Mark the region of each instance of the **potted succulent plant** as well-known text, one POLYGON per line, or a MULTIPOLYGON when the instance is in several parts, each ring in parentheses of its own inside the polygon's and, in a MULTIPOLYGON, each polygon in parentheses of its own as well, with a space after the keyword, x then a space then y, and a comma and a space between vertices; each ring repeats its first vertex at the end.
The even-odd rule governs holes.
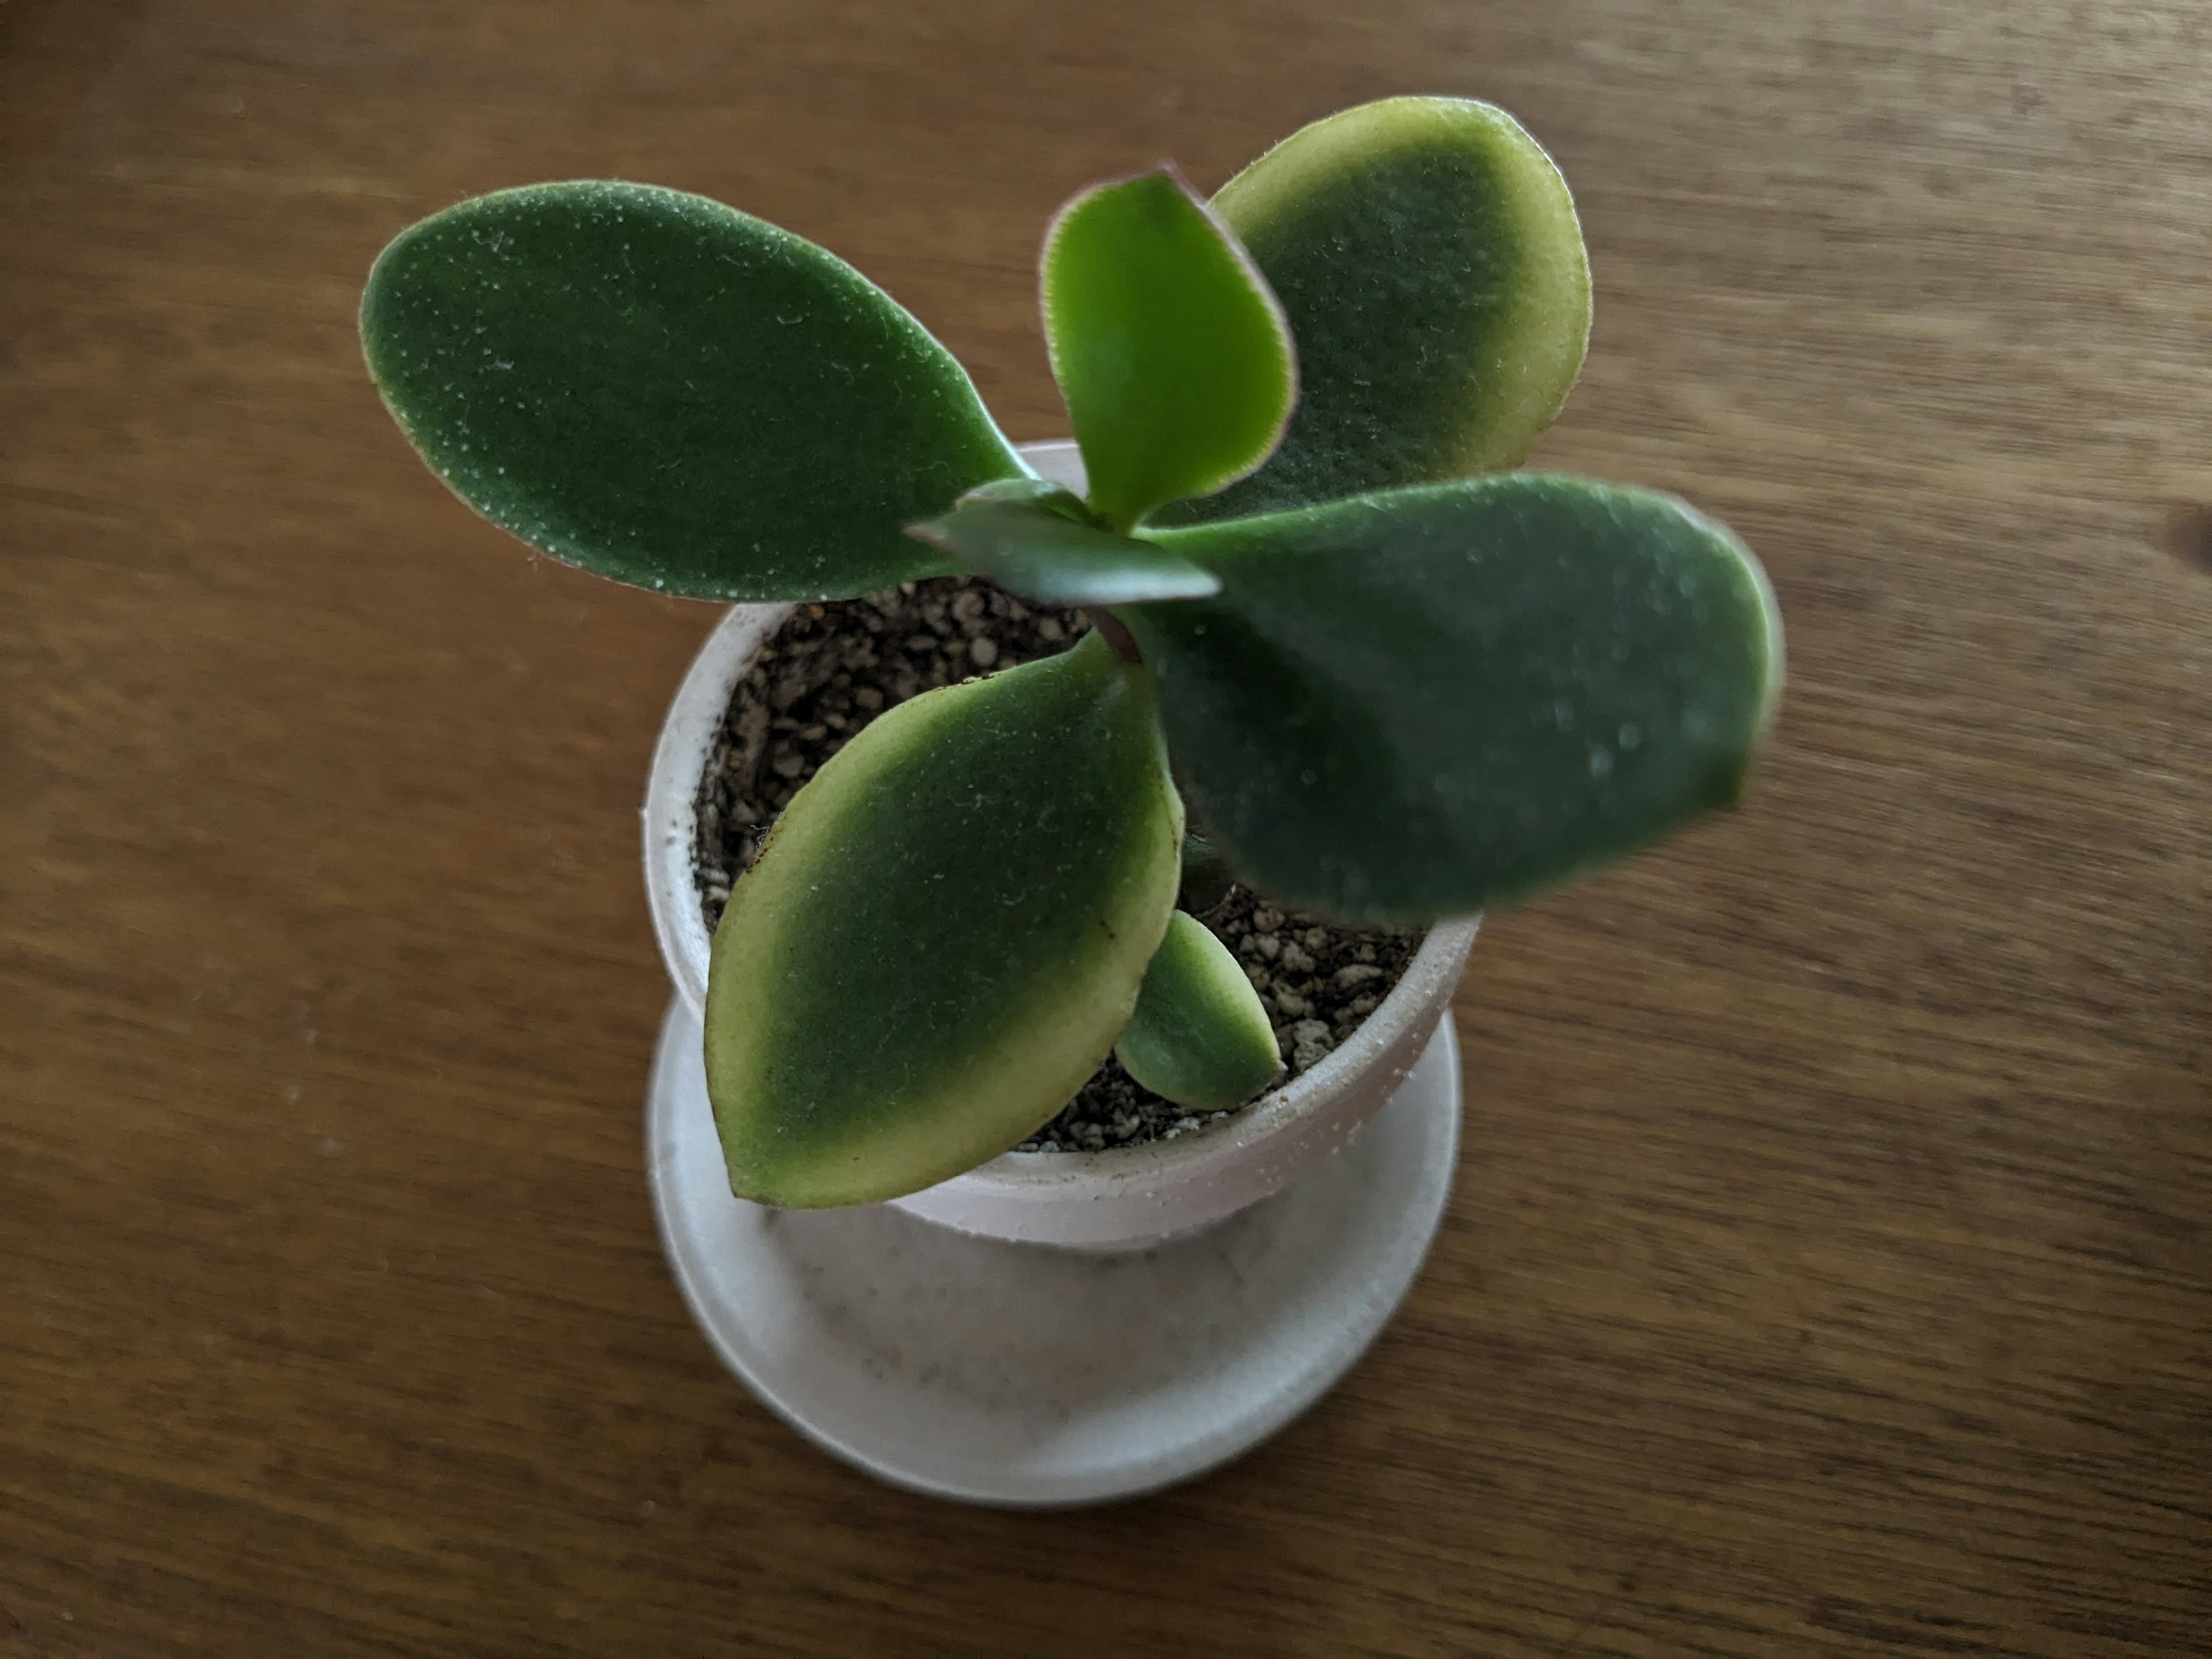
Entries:
MULTIPOLYGON (((891 298, 819 246, 707 198, 620 182, 538 185, 465 201, 404 231, 376 262, 360 316, 368 367, 388 407, 432 470, 480 514, 554 556, 659 592, 736 603, 664 738, 655 914, 674 975, 702 1003, 705 1076, 732 1191, 776 1207, 902 1202, 1001 1236, 1102 1243, 1164 1231, 1249 1202, 1347 1134, 1421 1052, 1472 937, 1467 918, 1650 843, 1738 793, 1781 684, 1780 621, 1759 566, 1729 532, 1668 495, 1515 468, 1560 407, 1583 363, 1591 311, 1589 268, 1571 198, 1550 157, 1502 111, 1462 100, 1398 98, 1303 129, 1204 202, 1170 167, 1086 191, 1053 220, 1041 258, 1043 328, 1080 457, 1027 456, 1000 435, 955 360, 891 298), (794 763, 708 944, 687 832, 716 726, 785 629, 874 594, 878 623, 933 603, 919 586, 955 575, 988 580, 994 615, 1058 623, 1068 648, 1006 666, 997 643, 934 644, 933 679, 817 723, 820 762, 794 763), (1088 1226, 1036 1215, 1096 1206, 1106 1188, 1053 1176, 1028 1195, 976 1185, 1112 1056, 1133 1081, 1228 1138, 1265 1119, 1236 1173, 1088 1226), (1429 932, 1399 990, 1360 1012, 1387 1034, 1278 1089, 1304 992, 1260 989, 1282 959, 1233 952, 1205 920, 1227 883, 1320 927, 1429 932)), ((1133 1185, 1173 1188, 1156 1162, 1133 1185)))

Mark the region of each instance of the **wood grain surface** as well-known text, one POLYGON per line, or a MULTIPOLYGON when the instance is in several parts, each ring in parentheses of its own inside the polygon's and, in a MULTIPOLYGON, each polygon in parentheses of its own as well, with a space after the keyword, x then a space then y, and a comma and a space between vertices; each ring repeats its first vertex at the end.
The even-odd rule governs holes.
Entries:
POLYGON ((390 1, 0 2, 0 1659, 22 1655, 2162 1655, 2212 1653, 2212 1118, 2207 878, 2212 854, 2211 15, 2199 3, 1404 0, 733 0, 390 1), (951 344, 1016 437, 1062 431, 1033 311, 1033 252, 1051 208, 1082 184, 1173 156, 1206 188, 1307 118, 1401 90, 1480 94, 1515 109, 1559 158, 1582 202, 1600 296, 1588 374, 1540 461, 1678 489, 1734 523, 1767 559, 1790 623, 1793 687, 1747 807, 1643 862, 1492 921, 1458 1000, 1469 1091, 1464 1159, 1444 1235, 1403 1313, 1352 1378, 1273 1444, 1188 1488, 1121 1507, 1036 1516, 955 1508, 885 1489, 802 1445, 714 1364, 663 1269, 641 1174, 640 1091, 665 988, 639 891, 635 817, 652 733, 711 616, 532 559, 453 504, 409 453, 363 378, 351 314, 370 258, 404 223, 471 191, 545 177, 620 175, 710 192, 823 241, 879 279, 951 344))

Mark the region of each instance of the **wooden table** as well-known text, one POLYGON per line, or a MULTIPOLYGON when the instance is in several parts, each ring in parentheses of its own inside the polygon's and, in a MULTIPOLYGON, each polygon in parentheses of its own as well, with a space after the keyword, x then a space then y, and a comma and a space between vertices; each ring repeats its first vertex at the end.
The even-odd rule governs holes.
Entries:
POLYGON ((2212 714, 2212 131, 2203 113, 2212 24, 2191 5, 1304 3, 491 0, 477 5, 16 0, 0 7, 0 1655, 2178 1655, 2212 1651, 2212 1123, 2207 968, 2212 714), (475 191, 544 177, 617 174, 707 191, 823 241, 875 276, 946 337, 1017 437, 1061 429, 1032 309, 1033 250, 1048 210, 1078 185, 1172 155, 1205 186, 1310 117, 1403 89, 1481 94, 1516 110, 1559 156, 1581 198, 1601 295, 1589 373, 1541 461, 1680 489, 1734 523, 1767 558, 1789 618, 1794 676, 1784 722, 1746 811, 1486 930, 1458 1002, 1470 1093, 1459 1189, 1436 1255, 1400 1318, 1347 1383, 1270 1446, 1185 1490, 1104 1510, 1036 1516, 956 1509, 883 1488, 803 1445, 716 1366, 663 1269, 641 1175, 640 1090, 665 988, 638 890, 635 809, 659 713, 712 617, 533 560, 456 507, 406 451, 360 371, 351 308, 373 252, 410 219, 475 191))

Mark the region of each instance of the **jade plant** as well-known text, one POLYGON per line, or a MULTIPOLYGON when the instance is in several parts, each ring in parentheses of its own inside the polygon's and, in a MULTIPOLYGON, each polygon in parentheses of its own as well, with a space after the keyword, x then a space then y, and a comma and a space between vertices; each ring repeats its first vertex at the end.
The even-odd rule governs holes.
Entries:
POLYGON ((1301 130, 1203 201, 1169 167, 1081 193, 1049 225, 1040 264, 1044 337, 1089 480, 1083 497, 1038 478, 994 423, 959 363, 906 310, 827 251, 702 197, 619 182, 550 183, 469 199, 407 229, 375 263, 360 313, 368 363, 389 409, 432 470, 479 514, 556 557, 659 592, 722 601, 834 601, 943 574, 980 574, 1028 602, 1088 608, 1098 625, 1064 653, 915 696, 868 724, 796 794, 733 892, 714 939, 705 1021, 706 1075, 734 1191, 781 1206, 868 1202, 915 1190, 984 1162, 1053 1117, 1112 1051, 1139 1082, 1190 1108, 1231 1106, 1269 1085, 1279 1067, 1267 1015, 1231 953, 1178 902, 1187 803, 1234 879, 1293 908, 1358 925, 1412 927, 1525 896, 1644 846, 1738 794, 1781 682, 1779 619, 1759 564, 1727 530, 1666 495, 1516 468, 1559 410, 1583 363, 1590 319, 1589 270, 1571 193, 1549 157, 1510 116, 1480 102, 1408 97, 1357 107, 1301 130))

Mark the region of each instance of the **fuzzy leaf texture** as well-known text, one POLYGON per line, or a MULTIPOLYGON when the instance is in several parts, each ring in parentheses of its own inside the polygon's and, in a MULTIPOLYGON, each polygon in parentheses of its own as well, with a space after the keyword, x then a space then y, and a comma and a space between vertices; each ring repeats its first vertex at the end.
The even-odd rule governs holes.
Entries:
POLYGON ((416 224, 384 251, 369 276, 359 319, 368 365, 390 410, 430 467, 476 511, 555 556, 626 582, 674 594, 720 600, 846 598, 952 568, 944 556, 902 533, 980 483, 1025 471, 985 411, 963 370, 911 315, 850 267, 811 243, 705 198, 632 184, 584 182, 526 186, 469 200, 416 224))
POLYGON ((1258 889, 1289 903, 1363 924, 1415 925, 1522 896, 1656 841, 1705 809, 1733 801, 1778 699, 1783 669, 1781 623, 1762 569, 1734 536, 1672 497, 1574 478, 1516 472, 1357 498, 1313 508, 1155 534, 1161 544, 1220 575, 1224 590, 1213 599, 1127 607, 1121 613, 1154 670, 1176 775, 1227 861, 1258 889))
POLYGON ((1121 662, 1095 634, 1060 655, 911 699, 868 726, 796 795, 731 899, 714 941, 705 1019, 707 1079, 734 1193, 767 1203, 809 1207, 875 1201, 919 1189, 984 1162, 1052 1118, 1103 1060, 1130 1016, 1148 964, 1167 927, 1178 881, 1183 810, 1168 776, 1149 671, 1121 662))
POLYGON ((1232 953, 1201 921, 1178 909, 1148 968, 1133 1013, 1115 1044, 1115 1053, 1134 1081, 1176 1104, 1194 1110, 1218 1110, 1240 1104, 1271 1085, 1282 1073, 1279 1052, 1266 1007, 1232 953))
POLYGON ((1162 522, 1213 520, 1279 510, 1387 488, 1461 477, 1517 465, 1559 410, 1583 362, 1592 318, 1589 268, 1572 198, 1552 159, 1508 113, 1477 100, 1404 96, 1363 105, 1310 125, 1275 146, 1223 187, 1212 204, 1263 273, 1286 314, 1299 357, 1300 401, 1280 444, 1264 467, 1220 495, 1169 509, 1162 522))
POLYGON ((1061 210, 1047 233, 1040 272, 1046 340, 1088 474, 1091 506, 1109 528, 1126 532, 1164 502, 1216 492, 1261 464, 1279 440, 1297 396, 1296 353, 1280 308, 1237 240, 1173 172, 1164 169, 1083 193, 1061 210))
POLYGON ((1064 489, 1038 478, 989 484, 963 498, 948 514, 910 527, 909 534, 941 549, 961 563, 1025 599, 1049 605, 1111 605, 1147 599, 1204 597, 1219 591, 1218 578, 1143 540, 1113 534, 1090 522, 1081 502, 1064 489))

